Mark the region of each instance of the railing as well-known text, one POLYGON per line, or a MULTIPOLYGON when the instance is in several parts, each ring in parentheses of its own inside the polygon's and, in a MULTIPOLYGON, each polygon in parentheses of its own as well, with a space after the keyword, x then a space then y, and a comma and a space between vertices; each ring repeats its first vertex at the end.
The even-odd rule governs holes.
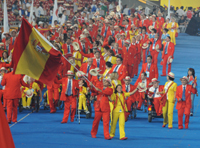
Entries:
MULTIPOLYGON (((11 21, 10 23, 9 21, 9 26, 10 28, 15 27, 19 27, 21 25, 21 21, 11 21)), ((3 26, 3 21, 1 21, 0 24, 0 28, 4 27, 3 26)))

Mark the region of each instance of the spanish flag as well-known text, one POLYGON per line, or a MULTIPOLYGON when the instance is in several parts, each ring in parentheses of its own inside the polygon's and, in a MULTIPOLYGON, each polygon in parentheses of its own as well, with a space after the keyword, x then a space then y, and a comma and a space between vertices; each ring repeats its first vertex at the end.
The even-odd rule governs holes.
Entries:
POLYGON ((51 85, 58 71, 59 67, 61 63, 61 58, 62 54, 45 38, 25 19, 23 17, 22 22, 22 23, 19 34, 14 45, 13 57, 12 62, 15 74, 25 74, 45 84, 50 85, 51 85))

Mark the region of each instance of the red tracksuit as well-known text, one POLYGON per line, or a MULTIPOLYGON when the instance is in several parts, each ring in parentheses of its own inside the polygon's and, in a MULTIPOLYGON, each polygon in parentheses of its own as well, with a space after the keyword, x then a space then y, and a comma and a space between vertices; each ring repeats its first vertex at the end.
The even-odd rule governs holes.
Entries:
POLYGON ((62 122, 65 123, 67 123, 70 111, 70 105, 71 107, 71 122, 75 121, 74 120, 75 115, 76 111, 76 97, 78 90, 77 91, 78 87, 78 83, 77 80, 71 79, 72 83, 71 87, 72 95, 69 96, 65 94, 68 89, 68 78, 66 77, 62 78, 61 80, 55 81, 57 84, 61 84, 62 82, 62 90, 60 100, 63 101, 64 101, 64 106, 65 106, 64 110, 64 114, 62 122))
POLYGON ((178 101, 176 108, 178 111, 178 126, 179 128, 183 128, 183 112, 185 115, 185 128, 188 128, 190 114, 191 102, 191 93, 196 94, 196 89, 195 89, 190 85, 186 85, 185 92, 185 101, 182 101, 183 91, 183 85, 181 85, 177 87, 176 96, 176 97, 178 101), (178 100, 181 99, 181 101, 178 100))
POLYGON ((100 81, 97 86, 99 86, 97 87, 103 91, 101 92, 99 92, 94 89, 92 89, 92 92, 96 92, 97 94, 97 99, 94 104, 95 111, 95 115, 91 132, 92 137, 96 137, 96 136, 98 129, 99 123, 102 117, 103 117, 104 134, 105 139, 109 138, 109 129, 110 113, 110 109, 108 96, 111 96, 113 92, 113 89, 108 87, 104 89, 103 90, 103 85, 100 81))
POLYGON ((21 98, 21 93, 20 89, 21 85, 26 86, 24 87, 29 87, 29 85, 25 83, 24 83, 22 75, 18 74, 13 74, 13 72, 11 72, 4 75, 1 84, 3 86, 5 86, 4 94, 4 98, 7 99, 7 116, 8 122, 11 122, 11 119, 13 122, 17 122, 17 109, 19 101, 19 98, 21 98))

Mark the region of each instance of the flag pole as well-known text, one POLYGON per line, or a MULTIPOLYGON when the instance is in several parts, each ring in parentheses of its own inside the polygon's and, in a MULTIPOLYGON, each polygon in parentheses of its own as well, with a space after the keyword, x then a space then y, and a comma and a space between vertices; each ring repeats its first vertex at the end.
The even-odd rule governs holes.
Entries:
POLYGON ((31 24, 32 24, 33 16, 33 4, 34 0, 32 0, 32 2, 30 10, 30 14, 28 22, 31 24))
MULTIPOLYGON (((61 56, 66 60, 79 72, 80 72, 75 66, 71 64, 69 60, 63 55, 61 56)), ((88 78, 83 75, 83 76, 88 82, 92 84, 95 89, 97 88, 91 83, 92 82, 88 80, 88 78)))
POLYGON ((8 32, 9 34, 9 29, 8 18, 7 7, 6 0, 4 0, 4 18, 3 22, 4 22, 3 26, 4 28, 4 32, 8 32))

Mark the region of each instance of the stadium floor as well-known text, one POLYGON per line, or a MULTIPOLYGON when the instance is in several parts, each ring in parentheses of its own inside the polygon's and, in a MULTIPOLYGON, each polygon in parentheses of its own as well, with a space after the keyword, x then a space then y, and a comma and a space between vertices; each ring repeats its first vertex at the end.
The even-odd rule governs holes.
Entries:
MULTIPOLYGON (((63 110, 58 110, 58 112, 50 115, 49 110, 43 110, 43 106, 39 112, 40 113, 33 113, 29 114, 30 111, 24 111, 18 114, 18 123, 10 126, 16 148, 49 148, 54 147, 58 148, 67 147, 74 148, 79 147, 83 148, 94 147, 96 148, 101 147, 117 147, 124 148, 122 147, 149 148, 169 148, 167 147, 184 148, 188 147, 195 148, 200 146, 199 138, 200 128, 200 101, 198 97, 195 98, 195 107, 194 116, 190 118, 189 129, 178 130, 178 119, 177 110, 174 108, 174 116, 173 129, 162 128, 162 118, 154 118, 150 124, 147 119, 148 115, 142 111, 137 111, 137 119, 129 119, 125 126, 125 130, 128 140, 124 141, 119 140, 119 128, 117 124, 116 135, 112 140, 105 140, 103 134, 103 125, 101 121, 96 139, 91 138, 90 132, 92 127, 93 119, 89 119, 81 118, 81 125, 76 121, 72 123, 69 120, 67 124, 60 124, 63 116, 63 110)), ((175 74, 175 82, 180 86, 180 80, 178 79, 187 74, 188 67, 193 67, 196 71, 196 75, 200 74, 200 69, 198 69, 200 65, 199 59, 200 51, 199 49, 200 45, 200 38, 183 34, 179 34, 177 41, 177 45, 175 49, 175 59, 172 64, 172 70, 175 74)), ((159 77, 162 86, 165 82, 167 77, 159 77)), ((162 68, 158 63, 159 75, 161 74, 162 68)), ((159 54, 159 63, 161 60, 161 54, 159 54)), ((135 83, 136 77, 133 80, 135 83)), ((140 68, 141 70, 141 63, 140 68)))

